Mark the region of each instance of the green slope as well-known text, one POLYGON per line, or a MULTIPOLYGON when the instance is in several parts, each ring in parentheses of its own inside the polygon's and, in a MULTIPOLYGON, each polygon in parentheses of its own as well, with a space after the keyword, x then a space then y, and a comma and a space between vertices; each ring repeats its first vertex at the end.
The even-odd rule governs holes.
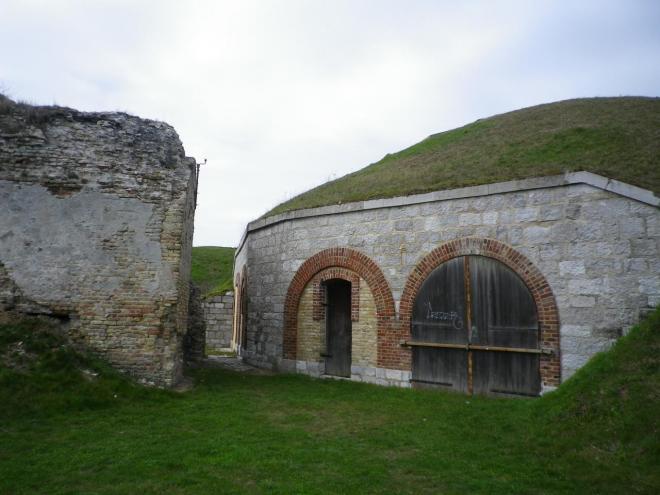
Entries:
POLYGON ((571 468, 565 475, 584 480, 595 475, 584 470, 584 466, 591 466, 599 471, 602 485, 618 483, 623 477, 632 483, 625 491, 629 493, 650 493, 660 489, 660 380, 660 310, 656 310, 647 320, 623 337, 607 352, 599 353, 556 391, 538 401, 532 420, 536 437, 535 450, 539 453, 546 452, 562 457, 564 463, 571 468), (619 466, 618 473, 613 466, 619 466))
POLYGON ((598 355, 555 392, 534 400, 463 396, 451 393, 400 389, 290 375, 247 375, 211 368, 195 370, 195 390, 177 393, 135 386, 99 360, 71 349, 58 334, 38 321, 0 327, 0 493, 50 493, 146 494, 249 493, 348 493, 603 494, 660 493, 660 316, 657 312, 609 351, 598 355))
POLYGON ((660 192, 660 98, 634 97, 575 99, 531 107, 480 120, 460 128, 433 135, 417 144, 397 153, 391 154, 361 170, 315 188, 279 205, 264 216, 269 216, 291 210, 370 199, 390 197, 532 177, 560 174, 566 171, 588 171, 660 192))
POLYGON ((200 287, 203 295, 206 296, 222 294, 233 289, 233 260, 235 249, 230 247, 225 247, 205 246, 205 247, 192 247, 192 261, 191 278, 194 283, 200 287))

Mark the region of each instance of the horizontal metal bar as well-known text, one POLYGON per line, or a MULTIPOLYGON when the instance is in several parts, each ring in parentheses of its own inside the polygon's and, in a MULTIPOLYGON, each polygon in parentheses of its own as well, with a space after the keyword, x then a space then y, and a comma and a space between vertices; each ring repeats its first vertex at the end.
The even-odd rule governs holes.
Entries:
POLYGON ((453 325, 453 321, 422 321, 424 322, 417 321, 413 321, 412 324, 413 326, 430 327, 434 328, 437 327, 445 327, 457 329, 453 325))
POLYGON ((519 331, 523 330, 532 331, 539 331, 539 325, 534 325, 532 326, 488 326, 487 329, 489 331, 519 331))
POLYGON ((437 385, 447 387, 453 387, 455 386, 451 383, 447 382, 441 382, 425 380, 417 379, 410 379, 409 381, 412 383, 420 383, 433 385, 437 385))
MULTIPOLYGON (((485 330, 488 332, 513 331, 538 331, 540 327, 536 326, 488 326, 485 330)), ((454 327, 452 321, 432 321, 424 320, 422 321, 416 320, 411 322, 413 326, 434 328, 435 327, 449 327, 458 330, 463 329, 454 327)))
POLYGON ((406 341, 401 342, 401 346, 414 347, 445 348, 452 349, 473 350, 480 351, 511 352, 533 354, 551 354, 554 352, 550 349, 543 349, 521 348, 512 347, 490 346, 471 344, 461 344, 439 343, 428 342, 406 341))
POLYGON ((531 397, 537 397, 540 395, 537 393, 530 393, 520 392, 508 391, 504 390, 490 389, 489 392, 497 394, 507 395, 510 396, 531 397))
POLYGON ((541 349, 523 348, 508 347, 494 346, 474 345, 470 344, 469 347, 472 350, 485 351, 508 352, 512 352, 534 354, 540 354, 544 352, 541 349))
POLYGON ((405 341, 401 343, 402 346, 417 347, 443 348, 468 350, 468 344, 457 344, 443 343, 421 342, 409 341, 405 341))

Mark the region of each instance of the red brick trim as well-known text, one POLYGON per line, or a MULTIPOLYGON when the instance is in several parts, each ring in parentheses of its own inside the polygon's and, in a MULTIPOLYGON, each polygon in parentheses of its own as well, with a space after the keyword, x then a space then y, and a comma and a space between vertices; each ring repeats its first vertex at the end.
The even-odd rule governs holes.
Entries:
POLYGON ((360 278, 356 273, 344 268, 333 267, 323 270, 313 277, 311 282, 313 285, 313 310, 312 312, 314 321, 321 321, 325 319, 325 285, 323 282, 333 279, 340 279, 345 280, 351 283, 351 321, 355 322, 359 321, 360 278))
MULTIPOLYGON (((396 324, 395 317, 395 305, 389 285, 380 269, 373 260, 358 251, 348 248, 330 248, 317 253, 303 263, 294 276, 289 286, 285 300, 284 309, 283 354, 284 359, 296 359, 297 345, 297 317, 299 301, 305 287, 316 275, 328 268, 344 268, 352 271, 365 280, 374 298, 376 309, 378 335, 384 334, 390 327, 396 324)), ((342 274, 340 270, 334 274, 342 274)))
MULTIPOLYGON (((415 298, 422 284, 435 268, 445 262, 458 256, 473 255, 487 256, 498 260, 518 274, 529 289, 536 304, 541 334, 541 347, 554 350, 551 355, 541 355, 541 377, 543 384, 550 386, 558 386, 561 380, 559 321, 559 315, 554 294, 548 282, 535 265, 526 257, 511 247, 497 240, 482 238, 461 238, 440 245, 419 261, 410 274, 404 288, 399 309, 400 335, 388 334, 387 338, 410 339, 412 309, 415 298)), ((399 348, 402 355, 401 360, 407 359, 410 364, 410 350, 399 348)))
POLYGON ((236 337, 235 344, 241 347, 241 353, 247 344, 247 317, 248 309, 247 286, 247 265, 243 265, 240 274, 240 279, 238 273, 236 277, 237 282, 235 295, 234 306, 236 329, 235 333, 236 337))

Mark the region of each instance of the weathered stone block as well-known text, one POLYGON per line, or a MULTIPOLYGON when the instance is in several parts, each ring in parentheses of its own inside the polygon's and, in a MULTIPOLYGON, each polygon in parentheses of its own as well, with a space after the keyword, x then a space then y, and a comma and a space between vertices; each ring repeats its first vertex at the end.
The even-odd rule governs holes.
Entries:
POLYGON ((408 231, 412 230, 413 225, 413 221, 411 220, 397 220, 394 224, 394 230, 399 231, 408 231))
POLYGON ((592 329, 590 326, 572 325, 562 325, 561 329, 561 333, 562 339, 564 336, 569 337, 588 337, 592 334, 592 329))
POLYGON ((645 236, 645 229, 644 222, 642 218, 636 217, 630 217, 621 221, 620 226, 620 235, 622 239, 639 238, 645 236))
POLYGON ((575 279, 568 282, 569 293, 575 295, 597 295, 602 293, 604 289, 603 283, 603 279, 575 279))
POLYGON ((482 220, 484 224, 489 225, 496 225, 498 220, 499 215, 497 211, 487 211, 482 214, 482 220))
POLYGON ((551 227, 533 226, 524 228, 523 235, 526 242, 532 244, 541 244, 548 241, 552 239, 551 234, 551 227))
POLYGON ((553 221, 561 219, 563 214, 563 210, 562 206, 558 205, 545 205, 540 208, 538 220, 543 221, 553 221))
POLYGON ((477 225, 481 223, 481 214, 477 213, 463 213, 458 216, 458 224, 461 226, 477 225))
POLYGON ((559 263, 560 275, 565 276, 576 276, 585 274, 585 267, 583 261, 563 261, 559 263))
POLYGON ((594 307, 596 303, 595 297, 583 296, 574 296, 569 300, 569 304, 573 307, 578 308, 583 308, 594 307))
POLYGON ((657 256, 658 253, 657 248, 657 240, 653 239, 631 239, 630 243, 632 250, 632 255, 636 257, 641 256, 657 256))
POLYGON ((514 216, 515 221, 522 223, 527 222, 531 222, 537 220, 539 216, 539 208, 535 207, 525 207, 527 208, 522 208, 515 211, 514 216))

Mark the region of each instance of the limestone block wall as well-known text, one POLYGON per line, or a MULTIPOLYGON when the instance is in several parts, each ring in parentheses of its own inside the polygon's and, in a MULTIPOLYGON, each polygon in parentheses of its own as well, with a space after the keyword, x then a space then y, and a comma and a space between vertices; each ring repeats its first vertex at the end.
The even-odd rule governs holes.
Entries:
POLYGON ((201 304, 206 328, 206 344, 207 352, 210 351, 229 348, 231 344, 232 331, 234 308, 234 295, 232 291, 228 293, 204 299, 201 304))
POLYGON ((368 367, 375 368, 377 365, 377 332, 376 309, 374 298, 369 288, 363 280, 361 280, 361 287, 359 295, 359 320, 352 322, 352 363, 353 367, 352 374, 363 374, 355 367, 368 367))
POLYGON ((313 284, 308 284, 305 288, 298 307, 298 327, 297 356, 299 360, 308 362, 317 363, 321 361, 320 356, 322 352, 325 352, 325 324, 324 320, 314 318, 314 292, 313 284))
POLYGON ((0 312, 48 314, 67 321, 71 337, 106 357, 113 365, 147 383, 170 387, 181 377, 182 339, 187 326, 190 261, 198 171, 194 159, 186 157, 177 133, 169 125, 120 113, 84 113, 60 107, 26 107, 0 97, 0 288, 0 312))
MULTIPOLYGON (((650 192, 588 173, 581 172, 562 176, 523 180, 401 198, 370 201, 291 212, 250 223, 237 253, 237 273, 246 265, 248 274, 248 313, 246 345, 242 353, 250 362, 278 369, 303 369, 303 365, 284 358, 283 337, 285 302, 289 286, 304 262, 321 250, 338 247, 350 248, 363 254, 375 263, 384 276, 395 303, 396 314, 385 331, 396 331, 404 288, 421 260, 439 246, 456 239, 471 238, 496 240, 526 257, 547 280, 556 301, 560 331, 561 380, 565 380, 595 353, 606 348, 637 321, 642 308, 657 305, 660 300, 660 214, 658 198, 650 192)), ((403 365, 378 371, 380 380, 407 381, 409 368, 403 365)))

